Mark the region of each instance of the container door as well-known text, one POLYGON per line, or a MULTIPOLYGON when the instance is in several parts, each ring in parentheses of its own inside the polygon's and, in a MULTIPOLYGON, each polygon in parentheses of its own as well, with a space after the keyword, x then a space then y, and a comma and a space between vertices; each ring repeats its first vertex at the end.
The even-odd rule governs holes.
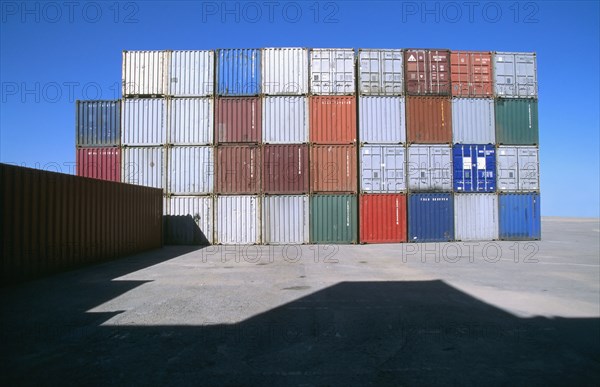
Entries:
POLYGON ((497 53, 495 57, 495 66, 494 70, 495 74, 495 84, 496 88, 495 91, 498 96, 505 96, 509 97, 515 95, 515 71, 514 54, 509 54, 497 53))
POLYGON ((518 189, 523 190, 534 191, 539 190, 539 172, 538 149, 533 147, 518 148, 518 189))
POLYGON ((518 188, 518 165, 517 148, 513 147, 498 147, 498 163, 497 167, 498 175, 498 189, 501 191, 516 191, 518 188))
POLYGON ((454 186, 454 190, 458 192, 470 192, 472 189, 472 184, 473 162, 471 155, 471 149, 469 145, 456 145, 453 150, 453 158, 454 186))
POLYGON ((430 148, 430 158, 429 167, 430 185, 431 189, 449 191, 452 189, 451 174, 451 148, 434 146, 430 148))
POLYGON ((413 146, 409 148, 409 161, 408 170, 409 188, 412 190, 424 190, 428 189, 430 180, 430 161, 429 154, 430 148, 425 146, 413 146))
POLYGON ((363 190, 369 192, 380 192, 383 188, 382 181, 383 183, 381 167, 383 162, 382 157, 382 148, 378 146, 370 146, 368 147, 363 147, 362 154, 362 174, 363 190))
POLYGON ((401 192, 406 190, 405 171, 405 151, 403 147, 395 146, 391 147, 382 147, 384 158, 382 165, 382 170, 384 189, 385 192, 401 192))
POLYGON ((380 52, 368 50, 370 51, 361 51, 360 56, 360 91, 364 94, 377 94, 381 93, 380 86, 381 81, 380 74, 380 52))
POLYGON ((403 84, 403 56, 401 50, 385 51, 380 53, 382 65, 381 66, 381 78, 383 82, 383 86, 381 92, 388 95, 392 94, 395 95, 400 95, 404 93, 403 84))
POLYGON ((517 89, 516 92, 518 97, 533 97, 537 95, 537 86, 535 56, 532 54, 519 54, 515 56, 516 74, 516 85, 517 89))
POLYGON ((496 189, 495 177, 496 167, 496 163, 495 150, 493 145, 476 145, 477 151, 476 160, 474 160, 476 177, 476 186, 475 188, 476 192, 494 192, 496 189))

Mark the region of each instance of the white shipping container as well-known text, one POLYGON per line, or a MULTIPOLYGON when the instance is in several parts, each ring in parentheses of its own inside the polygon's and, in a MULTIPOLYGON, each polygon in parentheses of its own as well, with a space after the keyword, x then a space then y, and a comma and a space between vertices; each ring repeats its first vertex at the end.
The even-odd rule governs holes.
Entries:
POLYGON ((213 99, 208 96, 203 98, 173 98, 169 99, 169 134, 168 143, 176 145, 206 145, 214 143, 214 126, 213 99))
POLYGON ((355 54, 353 49, 312 49, 310 65, 311 81, 310 90, 313 95, 353 95, 355 92, 355 63, 354 58, 355 54))
POLYGON ((308 142, 308 98, 299 96, 284 96, 280 97, 264 97, 262 107, 262 138, 264 143, 281 144, 305 143, 308 142))
POLYGON ((208 194, 214 192, 214 154, 212 146, 176 146, 168 149, 168 188, 170 194, 180 194, 187 195, 208 194))
POLYGON ((497 173, 498 179, 497 186, 499 191, 506 192, 531 191, 537 191, 540 189, 539 180, 539 151, 537 147, 531 146, 500 146, 497 150, 497 173))
POLYGON ((164 152, 164 147, 124 147, 122 151, 123 164, 122 175, 122 181, 126 183, 151 187, 165 189, 164 152))
POLYGON ((173 196, 167 199, 167 214, 169 215, 167 222, 167 243, 174 244, 212 244, 214 239, 213 236, 213 196, 173 196))
POLYGON ((198 51, 186 50, 181 51, 171 51, 170 56, 169 93, 171 96, 182 97, 192 97, 209 96, 214 94, 214 51, 210 50, 202 50, 198 51))
POLYGON ((264 196, 262 199, 262 241, 266 244, 305 244, 309 243, 309 199, 307 195, 284 195, 282 196, 264 196))
POLYGON ((537 69, 536 57, 535 53, 496 52, 493 56, 494 58, 494 87, 496 96, 504 98, 537 98, 538 94, 537 69))
POLYGON ((495 126, 494 103, 494 99, 476 98, 454 98, 452 101, 452 119, 453 143, 468 144, 495 144, 495 126))
POLYGON ((364 193, 394 193, 406 191, 406 170, 405 147, 397 145, 365 145, 361 147, 360 160, 360 164, 361 168, 360 172, 361 190, 364 193))
POLYGON ((262 71, 261 76, 263 93, 267 95, 304 95, 308 94, 308 50, 304 48, 262 48, 262 71))
POLYGON ((169 58, 170 53, 166 51, 123 51, 122 60, 122 96, 135 96, 166 95, 168 91, 168 69, 170 62, 169 58))
POLYGON ((165 124, 166 100, 161 98, 143 98, 139 99, 126 99, 122 100, 121 130, 122 134, 122 144, 126 146, 143 146, 164 145, 166 142, 166 126, 165 124))
POLYGON ((220 244, 259 244, 259 200, 258 196, 245 195, 243 196, 217 196, 216 230, 215 243, 220 244))
POLYGON ((407 163, 408 173, 407 172, 409 190, 414 191, 452 191, 452 151, 450 145, 412 145, 408 147, 407 163))
POLYGON ((481 193, 467 194, 462 193, 454 195, 454 211, 455 239, 458 241, 475 241, 498 240, 499 236, 498 205, 498 196, 495 194, 483 194, 481 193))
POLYGON ((361 143, 382 143, 397 144, 406 142, 406 127, 405 104, 405 97, 363 96, 359 98, 359 134, 361 143))
POLYGON ((398 49, 359 49, 359 92, 363 95, 404 95, 403 51, 398 49))

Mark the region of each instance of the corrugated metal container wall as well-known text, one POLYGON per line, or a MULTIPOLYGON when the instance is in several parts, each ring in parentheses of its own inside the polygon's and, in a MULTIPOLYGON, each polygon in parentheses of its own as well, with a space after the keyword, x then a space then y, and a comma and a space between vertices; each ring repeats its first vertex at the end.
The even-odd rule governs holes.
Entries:
POLYGON ((260 148, 255 145, 245 145, 241 146, 221 146, 217 147, 217 163, 216 167, 217 177, 217 185, 216 189, 218 193, 227 194, 254 194, 260 192, 260 169, 261 165, 260 148))
POLYGON ((121 150, 118 148, 78 148, 76 152, 77 176, 86 177, 117 182, 121 182, 121 150))
POLYGON ((180 147, 173 147, 168 149, 168 181, 169 179, 168 189, 170 194, 187 194, 192 195, 213 193, 214 189, 214 161, 213 148, 210 146, 184 146, 180 147))
POLYGON ((538 191, 540 187, 539 182, 539 148, 526 146, 520 147, 499 146, 497 150, 498 182, 498 190, 507 192, 522 191, 538 191))
POLYGON ((359 49, 358 53, 359 65, 359 93, 362 95, 404 95, 404 77, 403 54, 402 50, 396 49, 359 49))
POLYGON ((309 197, 306 195, 286 195, 284 196, 264 196, 262 199, 262 242, 265 244, 305 244, 309 243, 309 197))
POLYGON ((218 95, 227 96, 253 96, 260 94, 261 80, 261 60, 260 49, 221 49, 217 51, 217 65, 218 95))
POLYGON ((129 99, 123 100, 122 115, 122 144, 128 146, 140 146, 163 145, 166 143, 166 126, 165 111, 166 99, 152 99, 144 98, 142 99, 129 99))
POLYGON ((361 96, 359 99, 359 139, 361 143, 384 143, 397 144, 406 142, 406 130, 405 97, 399 97, 361 96))
POLYGON ((435 50, 409 49, 404 51, 406 93, 409 95, 451 95, 450 72, 450 50, 435 50))
POLYGON ((283 144, 302 143, 308 142, 308 98, 297 96, 284 96, 282 97, 265 97, 262 102, 263 113, 262 116, 262 141, 265 143, 279 143, 283 144))
POLYGON ((361 167, 360 173, 361 183, 361 191, 365 193, 383 193, 402 192, 406 191, 406 150, 403 146, 393 145, 365 145, 361 147, 360 161, 361 167))
POLYGON ((495 103, 496 131, 496 139, 498 144, 507 145, 536 145, 539 143, 538 110, 538 104, 537 100, 527 99, 496 99, 495 103))
POLYGON ((176 145, 206 145, 213 144, 214 121, 213 108, 213 100, 209 97, 203 98, 183 98, 169 99, 169 119, 170 123, 168 143, 176 145))
POLYGON ((262 192, 270 194, 282 194, 305 193, 309 192, 309 178, 308 145, 266 145, 263 147, 262 192))
POLYGON ((160 96, 168 94, 168 69, 170 62, 170 52, 164 51, 123 51, 122 66, 122 79, 123 81, 122 96, 149 96, 151 95, 160 96))
POLYGON ((350 145, 315 145, 311 147, 310 161, 311 167, 310 171, 311 175, 311 192, 347 192, 354 193, 357 189, 357 185, 356 146, 350 145))
POLYGON ((409 236, 408 240, 411 242, 445 242, 454 240, 454 213, 452 195, 440 193, 423 193, 419 194, 410 194, 408 200, 408 224, 409 236))
POLYGON ((462 51, 451 51, 451 73, 452 95, 456 97, 493 97, 494 91, 492 69, 492 52, 462 51))
POLYGON ((164 173, 164 148, 160 147, 127 147, 122 150, 123 167, 122 174, 122 179, 124 183, 139 185, 157 188, 165 188, 164 173))
POLYGON ((406 195, 398 194, 369 194, 360 196, 360 243, 398 243, 407 241, 407 226, 406 195))
POLYGON ((535 53, 520 53, 496 52, 494 55, 494 76, 495 92, 496 96, 506 98, 538 98, 537 68, 536 57, 535 53))
POLYGON ((453 174, 454 188, 455 192, 496 192, 496 149, 494 145, 490 144, 483 145, 465 144, 456 144, 453 148, 453 174))
POLYGON ((308 94, 308 50, 305 48, 262 48, 262 92, 266 95, 304 95, 308 94))
POLYGON ((261 112, 261 98, 257 97, 231 97, 217 99, 215 116, 216 132, 217 141, 221 143, 259 143, 261 140, 261 129, 262 123, 261 112))
POLYGON ((119 146, 121 139, 121 101, 84 101, 78 100, 76 103, 76 145, 80 147, 106 147, 119 146))
POLYGON ((211 50, 183 50, 179 51, 172 51, 170 55, 171 59, 169 79, 169 95, 179 97, 194 97, 209 96, 214 94, 214 52, 211 50))
POLYGON ((204 245, 213 243, 213 197, 209 196, 177 196, 168 198, 168 206, 165 227, 165 243, 172 245, 204 245))
POLYGON ((452 191, 452 152, 450 146, 442 145, 413 145, 408 147, 407 163, 408 173, 407 172, 409 190, 414 191, 452 191))
POLYGON ((472 241, 497 240, 499 236, 498 225, 498 198, 496 194, 477 194, 458 194, 454 195, 454 205, 455 239, 458 241, 472 241))
POLYGON ((312 243, 357 243, 357 203, 355 195, 313 195, 310 199, 310 239, 312 243))
POLYGON ((356 111, 356 98, 352 96, 310 96, 310 142, 318 144, 347 144, 356 142, 356 126, 357 122, 356 111))
POLYGON ((453 143, 490 144, 495 143, 495 126, 494 103, 494 99, 474 98, 454 98, 452 101, 452 119, 453 143))
POLYGON ((409 143, 452 143, 452 118, 451 99, 443 97, 407 97, 406 105, 407 129, 407 137, 409 143))
POLYGON ((541 240, 540 196, 536 193, 528 194, 499 194, 499 231, 501 240, 541 240))
POLYGON ((259 243, 259 218, 258 214, 259 208, 259 198, 256 196, 217 196, 216 230, 215 243, 222 244, 255 244, 259 243))
POLYGON ((312 94, 319 95, 351 95, 355 94, 355 54, 353 49, 312 49, 310 53, 310 65, 311 79, 310 90, 312 94))

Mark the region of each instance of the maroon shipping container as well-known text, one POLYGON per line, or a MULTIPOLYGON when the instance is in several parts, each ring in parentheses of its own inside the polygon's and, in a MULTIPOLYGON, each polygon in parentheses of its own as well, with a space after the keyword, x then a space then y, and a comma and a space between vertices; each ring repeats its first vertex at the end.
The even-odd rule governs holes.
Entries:
POLYGON ((261 165, 260 156, 260 147, 256 145, 224 145, 217 147, 217 163, 216 167, 217 171, 217 193, 226 194, 256 194, 260 192, 260 169, 261 165))
POLYGON ((348 144, 355 143, 357 134, 356 97, 352 96, 310 96, 310 142, 317 144, 348 144))
POLYGON ((451 91, 450 74, 450 50, 437 50, 407 49, 404 54, 406 90, 407 95, 450 95, 451 91))
POLYGON ((79 176, 118 182, 121 182, 121 152, 120 148, 78 148, 76 152, 77 175, 79 176))
POLYGON ((491 52, 463 51, 451 51, 451 73, 452 95, 456 97, 493 97, 492 55, 491 52))
POLYGON ((216 141, 220 143, 259 143, 261 140, 262 108, 261 99, 258 97, 224 97, 217 99, 215 117, 216 141))
POLYGON ((311 149, 310 159, 311 169, 311 192, 324 192, 355 193, 357 189, 357 167, 356 163, 357 155, 357 147, 354 145, 313 145, 311 149))
POLYGON ((360 226, 360 243, 398 243, 407 241, 407 224, 406 195, 402 194, 365 194, 360 196, 359 212, 360 226))
POLYGON ((308 167, 308 145, 265 145, 263 148, 263 157, 262 180, 263 192, 269 194, 290 194, 309 193, 308 167))
POLYGON ((447 97, 407 97, 406 105, 407 139, 408 143, 420 143, 429 144, 452 143, 452 137, 451 99, 447 97))

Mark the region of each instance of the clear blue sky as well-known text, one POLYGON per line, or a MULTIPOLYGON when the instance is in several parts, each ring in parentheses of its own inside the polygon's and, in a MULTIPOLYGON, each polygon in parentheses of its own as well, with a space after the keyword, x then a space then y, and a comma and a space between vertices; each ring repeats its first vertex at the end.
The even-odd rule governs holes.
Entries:
POLYGON ((74 128, 74 99, 111 99, 120 97, 121 53, 123 49, 200 49, 236 47, 298 46, 311 47, 441 48, 506 51, 536 51, 538 56, 540 114, 542 213, 547 216, 599 216, 599 107, 599 63, 600 9, 597 1, 548 2, 479 1, 471 8, 464 2, 430 2, 425 5, 420 1, 381 2, 365 1, 298 2, 278 1, 228 2, 225 9, 222 1, 75 2, 43 2, 1 1, 0 74, 1 82, 0 161, 72 173, 75 159, 74 128))

